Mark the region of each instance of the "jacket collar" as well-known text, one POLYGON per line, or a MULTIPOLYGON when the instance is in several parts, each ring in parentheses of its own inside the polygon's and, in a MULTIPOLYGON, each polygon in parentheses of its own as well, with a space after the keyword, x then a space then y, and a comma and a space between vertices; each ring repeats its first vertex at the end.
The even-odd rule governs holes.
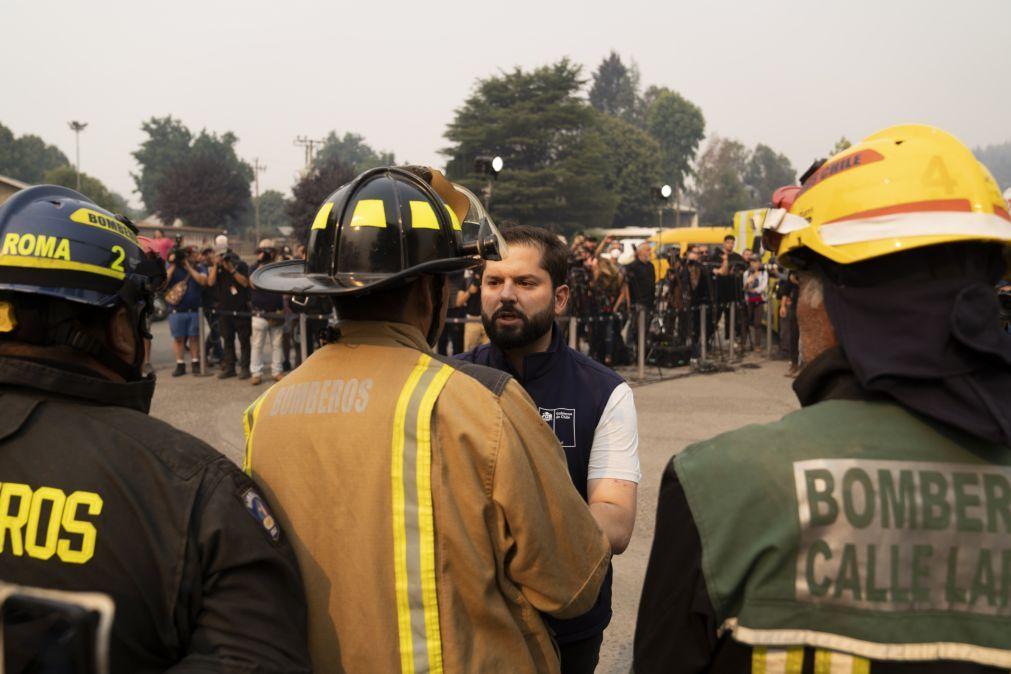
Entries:
POLYGON ((0 386, 13 386, 31 389, 61 397, 78 399, 99 404, 125 407, 145 413, 149 412, 155 386, 155 378, 151 376, 139 381, 123 383, 110 381, 97 375, 89 374, 85 370, 69 369, 52 361, 43 361, 11 356, 0 356, 0 386))
POLYGON ((422 334, 417 328, 403 323, 378 321, 354 321, 346 320, 341 322, 336 326, 340 333, 340 341, 345 343, 383 345, 389 346, 394 345, 415 349, 427 353, 433 353, 431 348, 422 334))
POLYGON ((501 349, 493 343, 488 344, 491 367, 511 373, 522 385, 547 376, 557 361, 556 355, 563 352, 567 347, 557 326, 553 324, 550 343, 545 351, 529 354, 524 357, 522 376, 514 371, 501 349))
POLYGON ((875 400, 884 398, 885 396, 865 389, 861 386, 842 348, 837 346, 824 352, 808 364, 804 368, 794 381, 793 388, 801 405, 805 407, 824 401, 837 399, 848 400, 875 400))

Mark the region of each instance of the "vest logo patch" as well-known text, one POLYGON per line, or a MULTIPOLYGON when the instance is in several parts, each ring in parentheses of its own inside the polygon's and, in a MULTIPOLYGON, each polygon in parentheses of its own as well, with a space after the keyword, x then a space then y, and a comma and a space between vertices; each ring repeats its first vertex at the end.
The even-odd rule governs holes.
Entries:
POLYGON ((576 448, 575 409, 569 408, 539 408, 541 418, 551 427, 563 448, 576 448))
POLYGON ((275 543, 279 541, 280 530, 278 525, 271 512, 262 498, 252 487, 243 492, 242 499, 243 503, 248 512, 257 520, 270 537, 275 543))
POLYGON ((885 611, 958 611, 989 615, 1011 615, 1011 469, 987 465, 899 461, 880 461, 819 459, 793 463, 800 531, 795 585, 797 600, 885 611))

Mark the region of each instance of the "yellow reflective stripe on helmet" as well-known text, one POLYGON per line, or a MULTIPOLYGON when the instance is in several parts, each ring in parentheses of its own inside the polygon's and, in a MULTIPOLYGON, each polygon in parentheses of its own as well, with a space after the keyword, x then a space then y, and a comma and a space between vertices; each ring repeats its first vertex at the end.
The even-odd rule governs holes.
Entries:
POLYGON ((245 450, 242 470, 248 475, 252 476, 252 460, 253 434, 255 423, 261 407, 263 403, 270 391, 269 389, 260 396, 251 404, 246 408, 243 418, 243 426, 245 441, 245 450))
POLYGON ((752 659, 751 670, 752 674, 802 674, 804 647, 772 648, 761 646, 755 646, 752 651, 752 659))
POLYGON ((334 202, 327 202, 322 205, 315 216, 310 230, 321 230, 325 229, 330 214, 334 206, 334 202))
POLYGON ((0 255, 0 266, 44 269, 70 271, 77 271, 102 275, 121 280, 125 278, 125 272, 111 269, 97 265, 59 259, 14 255, 0 255))
POLYGON ((814 674, 870 674, 870 661, 865 658, 816 648, 814 662, 814 674))
POLYGON ((460 221, 454 210, 447 205, 446 204, 445 208, 450 218, 453 230, 458 231, 462 231, 462 226, 460 221))
POLYGON ((428 229, 439 230, 440 228, 437 215, 429 202, 426 201, 410 200, 411 222, 412 229, 428 229))
POLYGON ((453 370, 423 353, 401 391, 395 410, 392 442, 391 473, 395 579, 401 669, 404 674, 419 672, 442 673, 441 639, 436 582, 434 515, 431 486, 431 418, 436 400, 453 370))
POLYGON ((137 237, 133 230, 125 224, 108 216, 93 210, 85 208, 79 208, 69 217, 72 221, 106 230, 136 244, 138 243, 137 237))
POLYGON ((351 227, 367 227, 386 228, 387 224, 384 202, 380 199, 362 199, 356 205, 350 223, 351 227))

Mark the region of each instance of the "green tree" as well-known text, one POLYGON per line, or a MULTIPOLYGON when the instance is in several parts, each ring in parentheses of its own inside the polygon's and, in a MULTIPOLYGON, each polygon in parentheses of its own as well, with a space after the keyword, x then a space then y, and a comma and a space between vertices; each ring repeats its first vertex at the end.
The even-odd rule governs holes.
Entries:
POLYGON ((973 151, 977 159, 989 169, 1001 189, 1006 189, 1011 186, 1011 140, 1000 144, 989 145, 985 148, 977 147, 973 151))
POLYGON ((617 117, 601 114, 598 118, 601 137, 605 146, 607 159, 605 165, 604 185, 607 190, 616 196, 618 200, 612 226, 652 226, 656 219, 658 205, 651 191, 661 182, 660 151, 659 145, 651 136, 632 124, 617 117))
POLYGON ((749 157, 743 178, 745 183, 755 190, 758 199, 769 201, 775 189, 785 185, 793 185, 796 179, 796 172, 788 158, 784 155, 776 152, 769 147, 759 143, 749 157))
POLYGON ((294 227, 294 235, 296 239, 306 241, 308 230, 318 210, 327 197, 343 185, 353 180, 357 174, 354 168, 342 162, 334 155, 325 161, 314 163, 310 170, 304 174, 292 189, 293 198, 287 203, 287 212, 290 224, 294 227))
POLYGON ((616 52, 612 50, 608 56, 604 58, 593 75, 593 83, 589 92, 589 102, 600 112, 622 118, 626 121, 636 123, 640 115, 639 84, 640 77, 637 65, 626 66, 616 52))
POLYGON ((16 138, 12 131, 0 123, 0 174, 31 184, 42 182, 46 172, 69 163, 67 157, 56 147, 45 143, 40 137, 33 135, 24 135, 16 138))
POLYGON ((850 148, 852 144, 845 136, 841 136, 839 140, 835 144, 831 152, 831 157, 850 148))
POLYGON ((179 218, 190 226, 240 229, 248 226, 251 212, 250 184, 253 178, 253 168, 237 157, 234 147, 238 138, 229 131, 220 136, 202 130, 182 157, 176 158, 161 170, 160 178, 154 185, 153 209, 163 221, 169 223, 179 218))
POLYGON ((486 180, 473 172, 474 158, 480 155, 498 155, 504 158, 505 168, 495 183, 491 207, 493 216, 500 221, 548 226, 563 231, 608 226, 613 218, 618 199, 604 187, 606 149, 598 129, 596 111, 579 95, 584 83, 579 66, 565 59, 529 72, 519 69, 478 81, 475 91, 456 112, 444 135, 453 144, 441 152, 448 157, 449 176, 480 192, 486 180))
POLYGON ((747 169, 749 158, 747 148, 739 141, 713 136, 699 159, 696 171, 698 188, 696 195, 696 200, 699 210, 700 223, 705 225, 726 226, 732 222, 733 214, 752 205, 755 201, 743 179, 747 169))
POLYGON ((661 166, 664 180, 680 189, 684 189, 686 178, 692 174, 691 166, 705 133, 705 121, 700 108, 676 92, 665 89, 649 91, 652 101, 646 113, 646 128, 659 144, 661 152, 661 166))
POLYGON ((188 128, 179 120, 168 116, 161 118, 154 117, 142 123, 142 130, 149 136, 133 154, 140 167, 140 173, 132 175, 138 192, 148 212, 155 212, 157 208, 159 187, 170 167, 188 156, 193 137, 188 128))
POLYGON ((335 160, 352 168, 357 174, 372 168, 383 166, 391 166, 395 164, 395 158, 393 152, 377 151, 367 144, 362 135, 346 132, 342 137, 332 130, 325 139, 314 159, 314 163, 318 165, 329 163, 335 160))
POLYGON ((262 231, 266 233, 276 233, 279 227, 289 226, 290 222, 288 211, 289 201, 282 193, 276 190, 267 190, 252 201, 258 206, 262 231))

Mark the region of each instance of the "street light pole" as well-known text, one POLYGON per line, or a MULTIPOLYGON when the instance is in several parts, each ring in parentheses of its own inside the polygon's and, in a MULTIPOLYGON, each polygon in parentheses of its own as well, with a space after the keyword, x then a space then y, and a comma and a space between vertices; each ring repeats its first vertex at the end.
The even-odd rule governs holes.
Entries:
POLYGON ((76 160, 75 166, 76 178, 76 188, 79 192, 81 188, 80 169, 80 147, 79 142, 80 132, 84 130, 88 125, 88 123, 74 120, 69 122, 69 127, 75 132, 76 160))
POLYGON ((492 183, 504 167, 504 160, 499 156, 482 156, 475 157, 474 166, 475 173, 487 175, 487 181, 484 193, 486 211, 490 211, 490 205, 492 193, 492 183))
POLYGON ((266 165, 261 165, 258 158, 254 158, 254 163, 253 167, 254 171, 254 207, 255 229, 255 237, 257 245, 261 238, 260 208, 259 199, 260 194, 259 189, 259 174, 266 169, 266 165))

